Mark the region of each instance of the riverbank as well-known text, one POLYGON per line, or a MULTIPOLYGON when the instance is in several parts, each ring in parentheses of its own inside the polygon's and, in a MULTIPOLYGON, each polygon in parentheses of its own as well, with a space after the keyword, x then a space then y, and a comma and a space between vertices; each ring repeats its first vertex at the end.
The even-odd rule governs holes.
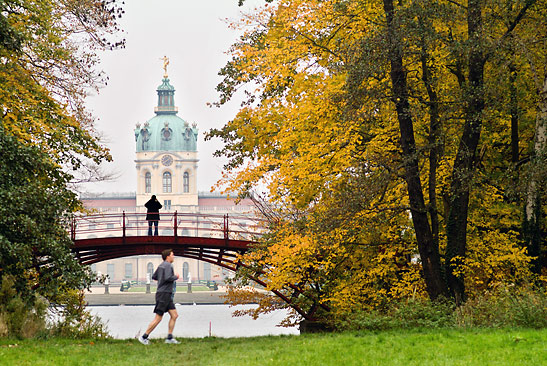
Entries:
POLYGON ((160 339, 152 340, 151 346, 145 346, 134 340, 72 340, 60 339, 38 340, 14 340, 0 339, 0 359, 3 365, 30 365, 35 366, 48 365, 136 365, 165 364, 168 355, 169 364, 200 365, 306 365, 388 365, 393 366, 466 365, 508 365, 531 366, 544 365, 547 358, 547 330, 512 329, 508 330, 486 329, 459 330, 454 329, 438 329, 434 330, 404 330, 385 332, 372 332, 325 334, 309 334, 297 336, 277 336, 246 338, 201 338, 179 339, 181 343, 177 345, 164 344, 160 339))
MULTIPOLYGON (((95 306, 135 305, 155 305, 155 293, 148 294, 144 292, 120 292, 119 286, 109 287, 109 294, 105 294, 104 287, 93 287, 85 293, 85 299, 88 305, 95 306)), ((225 288, 219 287, 218 291, 195 291, 191 293, 187 293, 181 289, 180 291, 175 293, 174 302, 181 305, 225 304, 225 288)))
MULTIPOLYGON (((137 293, 122 293, 100 294, 91 294, 89 293, 85 295, 85 299, 88 305, 95 306, 135 305, 155 305, 155 294, 137 293)), ((191 305, 195 304, 199 305, 212 304, 225 304, 225 292, 214 291, 214 292, 175 293, 174 301, 176 304, 187 305, 191 305)))

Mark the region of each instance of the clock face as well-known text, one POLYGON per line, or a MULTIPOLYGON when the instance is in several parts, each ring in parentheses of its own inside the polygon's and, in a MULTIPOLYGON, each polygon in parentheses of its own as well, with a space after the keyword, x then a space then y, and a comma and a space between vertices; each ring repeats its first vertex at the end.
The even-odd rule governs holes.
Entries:
POLYGON ((173 158, 169 155, 164 155, 161 159, 161 161, 164 166, 168 166, 172 164, 173 160, 173 158))

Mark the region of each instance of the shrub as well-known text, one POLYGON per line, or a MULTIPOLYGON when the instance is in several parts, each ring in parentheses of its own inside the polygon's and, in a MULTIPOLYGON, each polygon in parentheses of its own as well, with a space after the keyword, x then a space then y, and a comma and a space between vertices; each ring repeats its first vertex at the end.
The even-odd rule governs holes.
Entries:
POLYGON ((499 286, 498 288, 469 300, 463 305, 457 309, 456 314, 457 324, 462 327, 516 327, 539 328, 547 327, 547 295, 541 289, 530 286, 517 287, 515 286, 499 286))
POLYGON ((83 291, 73 290, 69 290, 62 293, 57 299, 59 306, 52 308, 57 310, 59 320, 51 325, 50 331, 52 336, 58 336, 81 339, 84 338, 109 338, 107 327, 98 316, 94 316, 85 309, 86 305, 83 291))
POLYGON ((544 289, 530 285, 521 286, 507 285, 499 285, 492 290, 468 299, 466 303, 456 309, 450 300, 444 300, 432 302, 428 300, 411 300, 388 304, 383 311, 377 310, 356 312, 345 314, 334 322, 334 328, 340 330, 382 330, 411 328, 472 327, 484 327, 499 328, 504 327, 543 328, 547 327, 547 294, 544 289))
POLYGON ((397 329, 420 328, 434 328, 449 327, 454 325, 454 308, 451 302, 444 300, 435 301, 421 300, 408 300, 392 304, 383 311, 356 312, 345 316, 344 319, 336 324, 337 330, 380 330, 397 329))
POLYGON ((15 290, 14 279, 10 276, 4 276, 0 285, 0 337, 29 338, 38 336, 47 337, 51 335, 73 338, 105 338, 109 337, 106 327, 102 322, 100 318, 92 315, 86 310, 83 291, 71 290, 66 290, 56 297, 57 307, 49 307, 49 303, 44 299, 38 296, 32 304, 25 303, 15 290), (46 321, 49 308, 52 312, 59 308, 58 320, 48 325, 46 321))
POLYGON ((46 317, 47 302, 43 298, 38 298, 31 304, 25 303, 16 291, 14 286, 15 282, 12 276, 5 276, 0 285, 0 336, 5 337, 27 338, 32 337, 44 331, 46 327, 45 317, 46 317))

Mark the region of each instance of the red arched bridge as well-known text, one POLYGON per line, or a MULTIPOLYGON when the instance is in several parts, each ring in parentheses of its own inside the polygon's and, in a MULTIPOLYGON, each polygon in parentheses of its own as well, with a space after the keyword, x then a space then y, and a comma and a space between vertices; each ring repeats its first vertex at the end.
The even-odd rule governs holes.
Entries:
POLYGON ((161 213, 158 228, 159 236, 148 236, 148 223, 146 219, 146 213, 128 213, 124 212, 96 214, 76 217, 73 222, 71 229, 71 235, 74 242, 74 250, 81 264, 92 264, 98 262, 127 256, 140 255, 160 254, 165 248, 172 248, 176 256, 191 258, 215 264, 234 271, 237 269, 237 255, 246 252, 261 234, 263 226, 262 220, 246 216, 211 215, 194 213, 190 214, 174 212, 161 213))
MULTIPOLYGON (((106 260, 129 256, 160 254, 164 249, 171 248, 176 256, 191 258, 210 263, 235 272, 240 267, 245 265, 240 262, 239 256, 249 250, 262 235, 266 223, 262 220, 251 216, 237 215, 223 215, 169 212, 161 212, 158 228, 159 236, 148 236, 149 228, 146 213, 124 212, 122 213, 103 213, 76 217, 71 224, 71 237, 74 243, 73 249, 80 263, 87 265, 106 260)), ((271 291, 285 301, 307 320, 311 320, 318 307, 327 308, 313 299, 309 308, 304 309, 296 305, 294 300, 304 293, 296 285, 288 284, 285 291, 271 291)), ((260 278, 263 273, 257 273, 251 277, 257 283, 266 286, 265 282, 260 278)))

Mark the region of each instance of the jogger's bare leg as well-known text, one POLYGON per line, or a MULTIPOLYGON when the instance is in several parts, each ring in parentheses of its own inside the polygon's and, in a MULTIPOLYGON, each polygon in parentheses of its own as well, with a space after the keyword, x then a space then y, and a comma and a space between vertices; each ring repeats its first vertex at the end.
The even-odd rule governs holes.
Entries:
POLYGON ((176 309, 175 309, 168 310, 168 311, 171 317, 169 321, 168 328, 168 333, 171 334, 172 334, 175 326, 176 321, 178 317, 178 314, 176 309))
POLYGON ((149 325, 145 333, 149 335, 156 327, 161 321, 163 316, 161 315, 155 314, 155 318, 153 320, 149 325))

